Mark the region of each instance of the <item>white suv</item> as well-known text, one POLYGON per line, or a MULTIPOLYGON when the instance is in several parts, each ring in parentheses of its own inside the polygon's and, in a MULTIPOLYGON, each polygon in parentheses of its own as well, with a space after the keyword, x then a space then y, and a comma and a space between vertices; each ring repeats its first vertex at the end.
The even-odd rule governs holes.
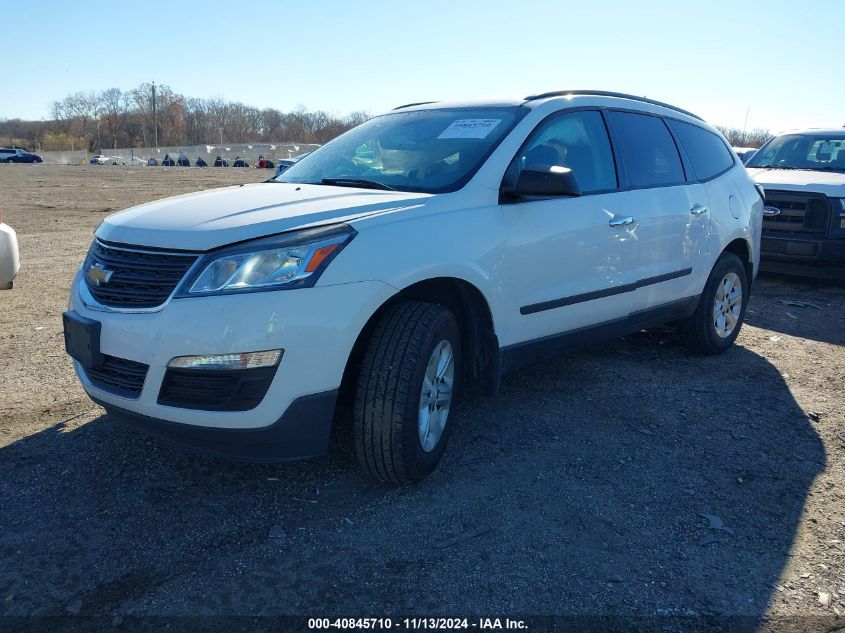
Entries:
POLYGON ((434 469, 444 450, 459 392, 475 386, 494 393, 502 374, 532 358, 668 322, 678 323, 693 351, 724 352, 736 339, 758 263, 762 198, 722 136, 692 114, 657 102, 614 93, 569 90, 510 101, 412 104, 372 119, 302 159, 271 182, 225 188, 149 203, 112 215, 102 223, 72 287, 65 322, 66 345, 86 392, 108 411, 170 440, 220 455, 270 462, 325 454, 338 401, 351 404, 354 444, 360 463, 371 474, 390 483, 418 481, 434 469))

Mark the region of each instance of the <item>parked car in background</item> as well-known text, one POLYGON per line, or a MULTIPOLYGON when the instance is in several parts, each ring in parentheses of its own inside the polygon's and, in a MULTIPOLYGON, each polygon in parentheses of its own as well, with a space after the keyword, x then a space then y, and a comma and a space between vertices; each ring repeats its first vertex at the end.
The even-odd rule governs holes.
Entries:
POLYGON ((309 154, 307 153, 298 156, 285 159, 278 159, 275 174, 274 176, 278 176, 285 171, 299 160, 300 160, 309 154))
POLYGON ((753 179, 764 188, 766 209, 764 214, 761 251, 762 269, 768 271, 845 280, 845 129, 813 129, 784 133, 772 139, 762 146, 746 165, 753 179))
POLYGON ((13 163, 39 163, 43 162, 43 158, 39 155, 17 148, 2 148, 0 151, 0 162, 13 163))
POLYGON ((93 165, 106 165, 104 164, 115 165, 126 164, 126 160, 129 160, 118 156, 108 156, 99 154, 94 156, 90 159, 89 163, 93 165))
POLYGON ((121 164, 125 165, 134 166, 147 166, 147 161, 138 157, 132 157, 123 159, 123 161, 121 164))
POLYGON ((672 106, 635 96, 589 91, 561 91, 507 101, 415 104, 375 117, 316 150, 271 181, 209 191, 148 203, 105 218, 73 283, 64 319, 66 347, 85 392, 115 416, 176 442, 219 455, 267 462, 325 454, 335 411, 352 411, 352 443, 361 466, 375 478, 395 484, 421 480, 436 467, 446 446, 460 392, 473 386, 494 393, 503 374, 534 358, 666 323, 677 324, 690 351, 715 355, 730 348, 739 333, 758 264, 762 198, 722 135, 698 117, 672 106))
POLYGON ((0 290, 11 289, 13 285, 13 281, 18 273, 20 268, 18 242, 15 231, 10 227, 4 223, 4 219, 2 211, 0 211, 0 290))
POLYGON ((732 147, 732 149, 737 155, 744 164, 747 160, 758 150, 756 148, 738 147, 732 147))
POLYGON ((274 177, 280 175, 295 163, 295 159, 278 159, 276 169, 274 177))
POLYGON ((18 150, 27 151, 25 147, 14 145, 10 145, 1 147, 0 148, 0 154, 7 153, 12 153, 18 150))

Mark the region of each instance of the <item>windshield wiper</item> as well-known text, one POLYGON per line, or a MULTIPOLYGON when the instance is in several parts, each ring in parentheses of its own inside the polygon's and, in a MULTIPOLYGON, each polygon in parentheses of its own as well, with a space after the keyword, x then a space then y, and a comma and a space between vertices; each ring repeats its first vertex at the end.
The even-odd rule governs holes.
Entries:
POLYGON ((394 188, 379 182, 365 179, 347 178, 323 178, 320 184, 326 185, 348 187, 357 187, 362 188, 383 190, 396 191, 394 188))

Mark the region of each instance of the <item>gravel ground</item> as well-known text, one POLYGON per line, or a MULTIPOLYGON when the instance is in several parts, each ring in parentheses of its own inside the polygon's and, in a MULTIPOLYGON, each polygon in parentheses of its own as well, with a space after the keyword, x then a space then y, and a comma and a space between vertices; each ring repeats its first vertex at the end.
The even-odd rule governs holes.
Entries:
MULTIPOLYGON (((421 485, 391 489, 365 479, 341 441, 328 458, 283 465, 242 465, 194 455, 121 428, 85 397, 63 352, 61 317, 70 281, 90 242, 92 231, 107 213, 150 199, 206 188, 265 179, 259 171, 1 165, 0 206, 19 236, 23 268, 14 289, 0 296, 0 616, 64 616, 62 624, 94 615, 115 625, 138 616, 304 615, 309 616, 539 615, 640 617, 640 627, 682 631, 694 628, 833 630, 845 623, 845 393, 845 288, 768 278, 757 280, 739 344, 719 358, 688 356, 670 330, 653 330, 538 365, 506 378, 500 396, 467 401, 454 412, 452 438, 441 467, 421 485)), ((21 627, 38 619, 9 620, 21 627)))

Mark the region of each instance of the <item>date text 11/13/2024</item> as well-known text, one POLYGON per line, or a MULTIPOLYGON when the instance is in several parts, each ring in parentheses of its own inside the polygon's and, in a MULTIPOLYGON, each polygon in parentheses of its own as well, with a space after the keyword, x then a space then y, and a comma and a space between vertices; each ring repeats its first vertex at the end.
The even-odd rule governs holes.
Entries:
POLYGON ((444 618, 427 617, 423 618, 404 618, 400 619, 382 618, 309 618, 307 627, 312 630, 345 629, 359 630, 363 629, 382 630, 398 629, 419 630, 466 630, 470 629, 485 630, 524 630, 529 627, 524 620, 505 618, 480 618, 476 620, 471 620, 467 618, 444 618))

